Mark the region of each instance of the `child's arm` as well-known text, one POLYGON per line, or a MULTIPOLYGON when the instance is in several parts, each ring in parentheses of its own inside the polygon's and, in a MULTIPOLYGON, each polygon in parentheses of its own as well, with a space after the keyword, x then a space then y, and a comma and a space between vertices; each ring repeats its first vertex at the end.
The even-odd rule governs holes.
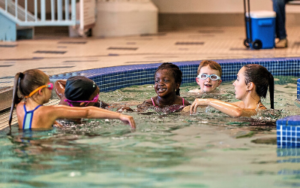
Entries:
POLYGON ((234 104, 225 102, 219 100, 213 99, 196 99, 191 106, 190 113, 195 113, 197 109, 198 106, 207 106, 207 105, 211 106, 224 113, 233 117, 248 116, 248 117, 253 115, 257 114, 257 113, 256 109, 245 109, 238 106, 234 104))
POLYGON ((55 91, 58 97, 61 98, 64 96, 66 81, 64 80, 57 80, 55 83, 55 91))
POLYGON ((53 106, 49 106, 49 114, 55 119, 63 118, 72 119, 84 118, 95 119, 119 119, 124 122, 130 124, 131 128, 136 128, 135 122, 133 118, 133 117, 115 112, 95 107, 72 107, 60 105, 57 105, 53 106))
POLYGON ((197 93, 195 94, 200 93, 204 93, 199 89, 197 88, 195 89, 187 91, 191 93, 197 93))

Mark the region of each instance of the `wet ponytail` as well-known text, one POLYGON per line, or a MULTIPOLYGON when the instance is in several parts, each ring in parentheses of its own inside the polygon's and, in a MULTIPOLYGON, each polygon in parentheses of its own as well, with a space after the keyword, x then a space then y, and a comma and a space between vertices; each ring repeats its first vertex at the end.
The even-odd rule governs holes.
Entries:
POLYGON ((19 98, 18 93, 18 89, 22 89, 20 87, 20 83, 23 78, 24 78, 24 74, 21 72, 20 72, 15 75, 13 91, 13 97, 10 111, 9 122, 9 126, 11 131, 11 124, 13 115, 13 111, 16 104, 17 105, 22 99, 23 98, 19 98))
POLYGON ((274 78, 272 74, 270 72, 269 79, 269 87, 270 99, 271 109, 274 109, 274 78))
POLYGON ((176 95, 180 96, 180 90, 179 87, 176 91, 176 95))
POLYGON ((248 64, 244 66, 245 68, 245 73, 244 71, 245 79, 245 84, 252 82, 255 84, 256 88, 256 92, 259 97, 267 98, 266 97, 269 86, 270 100, 271 104, 271 108, 274 109, 274 79, 271 73, 264 67, 260 65, 256 64, 248 64))

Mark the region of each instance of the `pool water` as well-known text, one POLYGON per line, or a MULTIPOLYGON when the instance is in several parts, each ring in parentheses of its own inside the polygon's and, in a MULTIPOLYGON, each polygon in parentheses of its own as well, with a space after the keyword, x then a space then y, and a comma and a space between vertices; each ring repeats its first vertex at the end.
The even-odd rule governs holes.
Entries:
MULTIPOLYGON (((275 96, 275 108, 280 110, 280 114, 276 118, 266 115, 259 115, 252 118, 232 118, 211 108, 204 108, 194 115, 179 113, 167 114, 150 109, 150 113, 125 112, 135 117, 137 125, 137 130, 133 131, 126 125, 117 120, 91 120, 82 125, 67 124, 63 129, 56 129, 45 131, 19 132, 15 124, 11 136, 5 135, 9 130, 0 131, 0 187, 127 187, 254 187, 300 187, 300 164, 300 158, 294 153, 300 153, 297 149, 277 149, 276 138, 275 119, 283 116, 300 114, 300 108, 295 107, 297 85, 295 77, 276 77, 275 96)), ((101 93, 100 99, 112 105, 114 110, 120 105, 126 105, 134 109, 146 99, 155 96, 153 85, 145 85, 126 88, 108 93, 101 93)), ((208 96, 203 94, 196 97, 213 97, 228 101, 235 101, 232 82, 221 83, 220 94, 208 96)), ((187 90, 195 89, 197 85, 193 84, 181 86, 181 96, 192 103, 195 96, 190 94, 187 90)), ((263 103, 269 108, 269 97, 263 103)))

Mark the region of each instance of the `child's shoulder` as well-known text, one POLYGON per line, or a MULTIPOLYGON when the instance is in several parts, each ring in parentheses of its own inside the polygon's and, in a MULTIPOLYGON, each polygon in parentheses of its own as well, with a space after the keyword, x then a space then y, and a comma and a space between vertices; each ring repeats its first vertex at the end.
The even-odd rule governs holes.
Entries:
POLYGON ((144 105, 153 105, 152 99, 153 100, 157 99, 155 98, 157 97, 153 97, 149 99, 148 99, 143 102, 144 105))
POLYGON ((184 98, 184 97, 177 96, 177 98, 174 104, 172 105, 183 105, 186 106, 191 104, 185 99, 184 98))
POLYGON ((236 102, 232 102, 231 104, 235 105, 241 108, 245 108, 243 107, 245 106, 243 101, 238 101, 236 102))
POLYGON ((138 112, 142 112, 146 110, 151 106, 153 106, 152 101, 151 99, 147 99, 149 100, 145 100, 142 104, 137 105, 137 110, 138 112))
POLYGON ((196 88, 196 89, 190 90, 187 92, 196 93, 202 93, 201 89, 196 88))
POLYGON ((138 107, 147 106, 153 106, 152 100, 154 100, 154 97, 150 99, 148 99, 142 102, 144 103, 137 105, 138 107))
POLYGON ((257 110, 266 110, 267 109, 260 101, 257 106, 257 110))
POLYGON ((26 104, 22 101, 16 105, 16 110, 17 114, 20 114, 20 112, 24 111, 24 104, 26 104))
POLYGON ((188 102, 190 101, 185 100, 182 96, 182 98, 184 101, 184 106, 192 105, 188 102))

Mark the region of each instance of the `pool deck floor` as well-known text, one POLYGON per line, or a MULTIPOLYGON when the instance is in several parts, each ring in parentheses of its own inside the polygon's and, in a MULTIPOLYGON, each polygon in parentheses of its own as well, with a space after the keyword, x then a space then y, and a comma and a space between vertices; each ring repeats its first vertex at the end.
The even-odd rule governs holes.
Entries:
POLYGON ((96 68, 124 65, 147 64, 151 63, 170 62, 186 61, 210 59, 231 59, 254 58, 291 57, 300 57, 300 26, 287 28, 289 47, 285 49, 274 49, 254 50, 245 48, 243 44, 245 37, 245 31, 244 27, 198 27, 181 29, 181 30, 161 32, 153 35, 141 35, 121 37, 99 38, 92 37, 86 38, 70 38, 65 34, 61 34, 54 30, 43 35, 36 35, 35 39, 29 40, 20 40, 16 42, 0 42, 0 89, 13 86, 13 77, 18 72, 36 68, 42 70, 51 75, 96 68))

